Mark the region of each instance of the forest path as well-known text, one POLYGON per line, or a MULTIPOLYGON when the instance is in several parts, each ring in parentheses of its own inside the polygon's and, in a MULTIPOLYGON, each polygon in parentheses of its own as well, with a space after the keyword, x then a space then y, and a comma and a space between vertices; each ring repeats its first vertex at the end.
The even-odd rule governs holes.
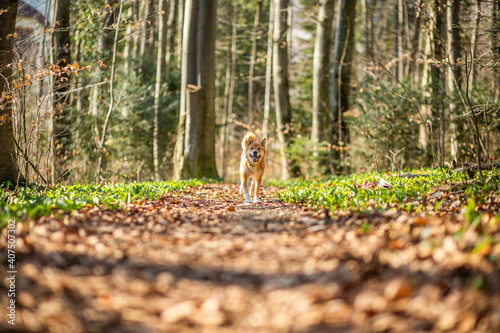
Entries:
MULTIPOLYGON (((47 332, 349 332, 443 330, 472 331, 496 331, 500 326, 499 269, 478 258, 474 263, 448 240, 457 222, 454 217, 413 217, 395 211, 352 214, 337 212, 333 214, 278 202, 274 195, 279 188, 264 186, 261 203, 244 204, 235 184, 206 184, 171 193, 160 200, 135 203, 122 210, 95 208, 69 213, 56 212, 51 216, 17 226, 16 327, 8 325, 2 317, 0 331, 47 332), (426 244, 423 238, 442 232, 443 244, 426 244)), ((7 306, 7 290, 3 284, 0 288, 0 306, 7 306)))

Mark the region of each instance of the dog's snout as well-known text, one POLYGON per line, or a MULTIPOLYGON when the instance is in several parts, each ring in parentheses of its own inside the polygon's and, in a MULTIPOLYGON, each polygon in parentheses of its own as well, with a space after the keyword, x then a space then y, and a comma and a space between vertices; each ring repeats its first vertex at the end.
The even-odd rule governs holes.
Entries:
POLYGON ((253 151, 253 155, 257 155, 257 151, 253 151))

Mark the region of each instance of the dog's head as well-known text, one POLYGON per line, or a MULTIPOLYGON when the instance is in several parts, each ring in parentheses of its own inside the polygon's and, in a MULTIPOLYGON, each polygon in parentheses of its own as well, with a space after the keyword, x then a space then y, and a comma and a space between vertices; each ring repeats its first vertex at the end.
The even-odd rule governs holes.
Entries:
POLYGON ((246 147, 245 151, 247 156, 247 159, 253 163, 251 164, 257 164, 261 162, 264 158, 266 153, 265 143, 266 145, 266 138, 265 138, 260 142, 254 142, 250 141, 246 147))

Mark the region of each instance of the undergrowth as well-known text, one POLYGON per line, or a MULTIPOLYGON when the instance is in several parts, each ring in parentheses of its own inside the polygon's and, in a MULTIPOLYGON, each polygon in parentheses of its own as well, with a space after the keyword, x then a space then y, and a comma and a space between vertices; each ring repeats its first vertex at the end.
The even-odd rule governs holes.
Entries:
POLYGON ((464 186, 463 193, 468 197, 480 202, 484 202, 487 196, 495 195, 500 196, 499 186, 500 182, 500 170, 492 170, 485 172, 486 178, 481 184, 476 183, 469 179, 460 172, 454 172, 450 170, 436 169, 417 170, 407 171, 414 174, 421 174, 426 176, 409 178, 401 177, 396 174, 365 173, 348 176, 335 176, 327 179, 292 181, 273 184, 285 186, 283 190, 277 193, 278 199, 286 203, 296 203, 314 207, 326 207, 332 210, 340 209, 360 212, 374 209, 383 210, 394 208, 408 212, 418 212, 426 207, 425 195, 434 187, 449 184, 453 182, 462 182, 464 186), (385 181, 390 184, 391 188, 380 187, 385 181))
POLYGON ((58 209, 65 211, 71 211, 81 209, 85 207, 102 206, 112 209, 121 208, 125 204, 140 200, 156 200, 170 192, 182 190, 186 186, 193 186, 203 184, 198 180, 187 180, 185 181, 151 182, 135 183, 96 184, 74 185, 67 186, 63 185, 52 186, 35 185, 14 190, 10 190, 6 187, 0 188, 0 229, 4 227, 9 219, 22 220, 35 218, 50 214, 51 210, 58 209))

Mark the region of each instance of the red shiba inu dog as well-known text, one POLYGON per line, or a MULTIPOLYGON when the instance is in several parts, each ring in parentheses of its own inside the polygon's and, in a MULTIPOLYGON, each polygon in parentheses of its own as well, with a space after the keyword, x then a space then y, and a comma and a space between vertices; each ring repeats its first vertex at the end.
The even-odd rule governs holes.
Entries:
POLYGON ((240 170, 241 183, 240 194, 245 194, 245 202, 249 203, 252 202, 252 195, 253 197, 253 202, 259 202, 259 194, 262 178, 265 168, 265 162, 264 160, 266 152, 266 138, 259 142, 255 134, 249 131, 244 137, 242 141, 242 145, 243 151, 241 155, 240 170), (248 182, 249 178, 252 178, 252 184, 249 192, 248 182))

